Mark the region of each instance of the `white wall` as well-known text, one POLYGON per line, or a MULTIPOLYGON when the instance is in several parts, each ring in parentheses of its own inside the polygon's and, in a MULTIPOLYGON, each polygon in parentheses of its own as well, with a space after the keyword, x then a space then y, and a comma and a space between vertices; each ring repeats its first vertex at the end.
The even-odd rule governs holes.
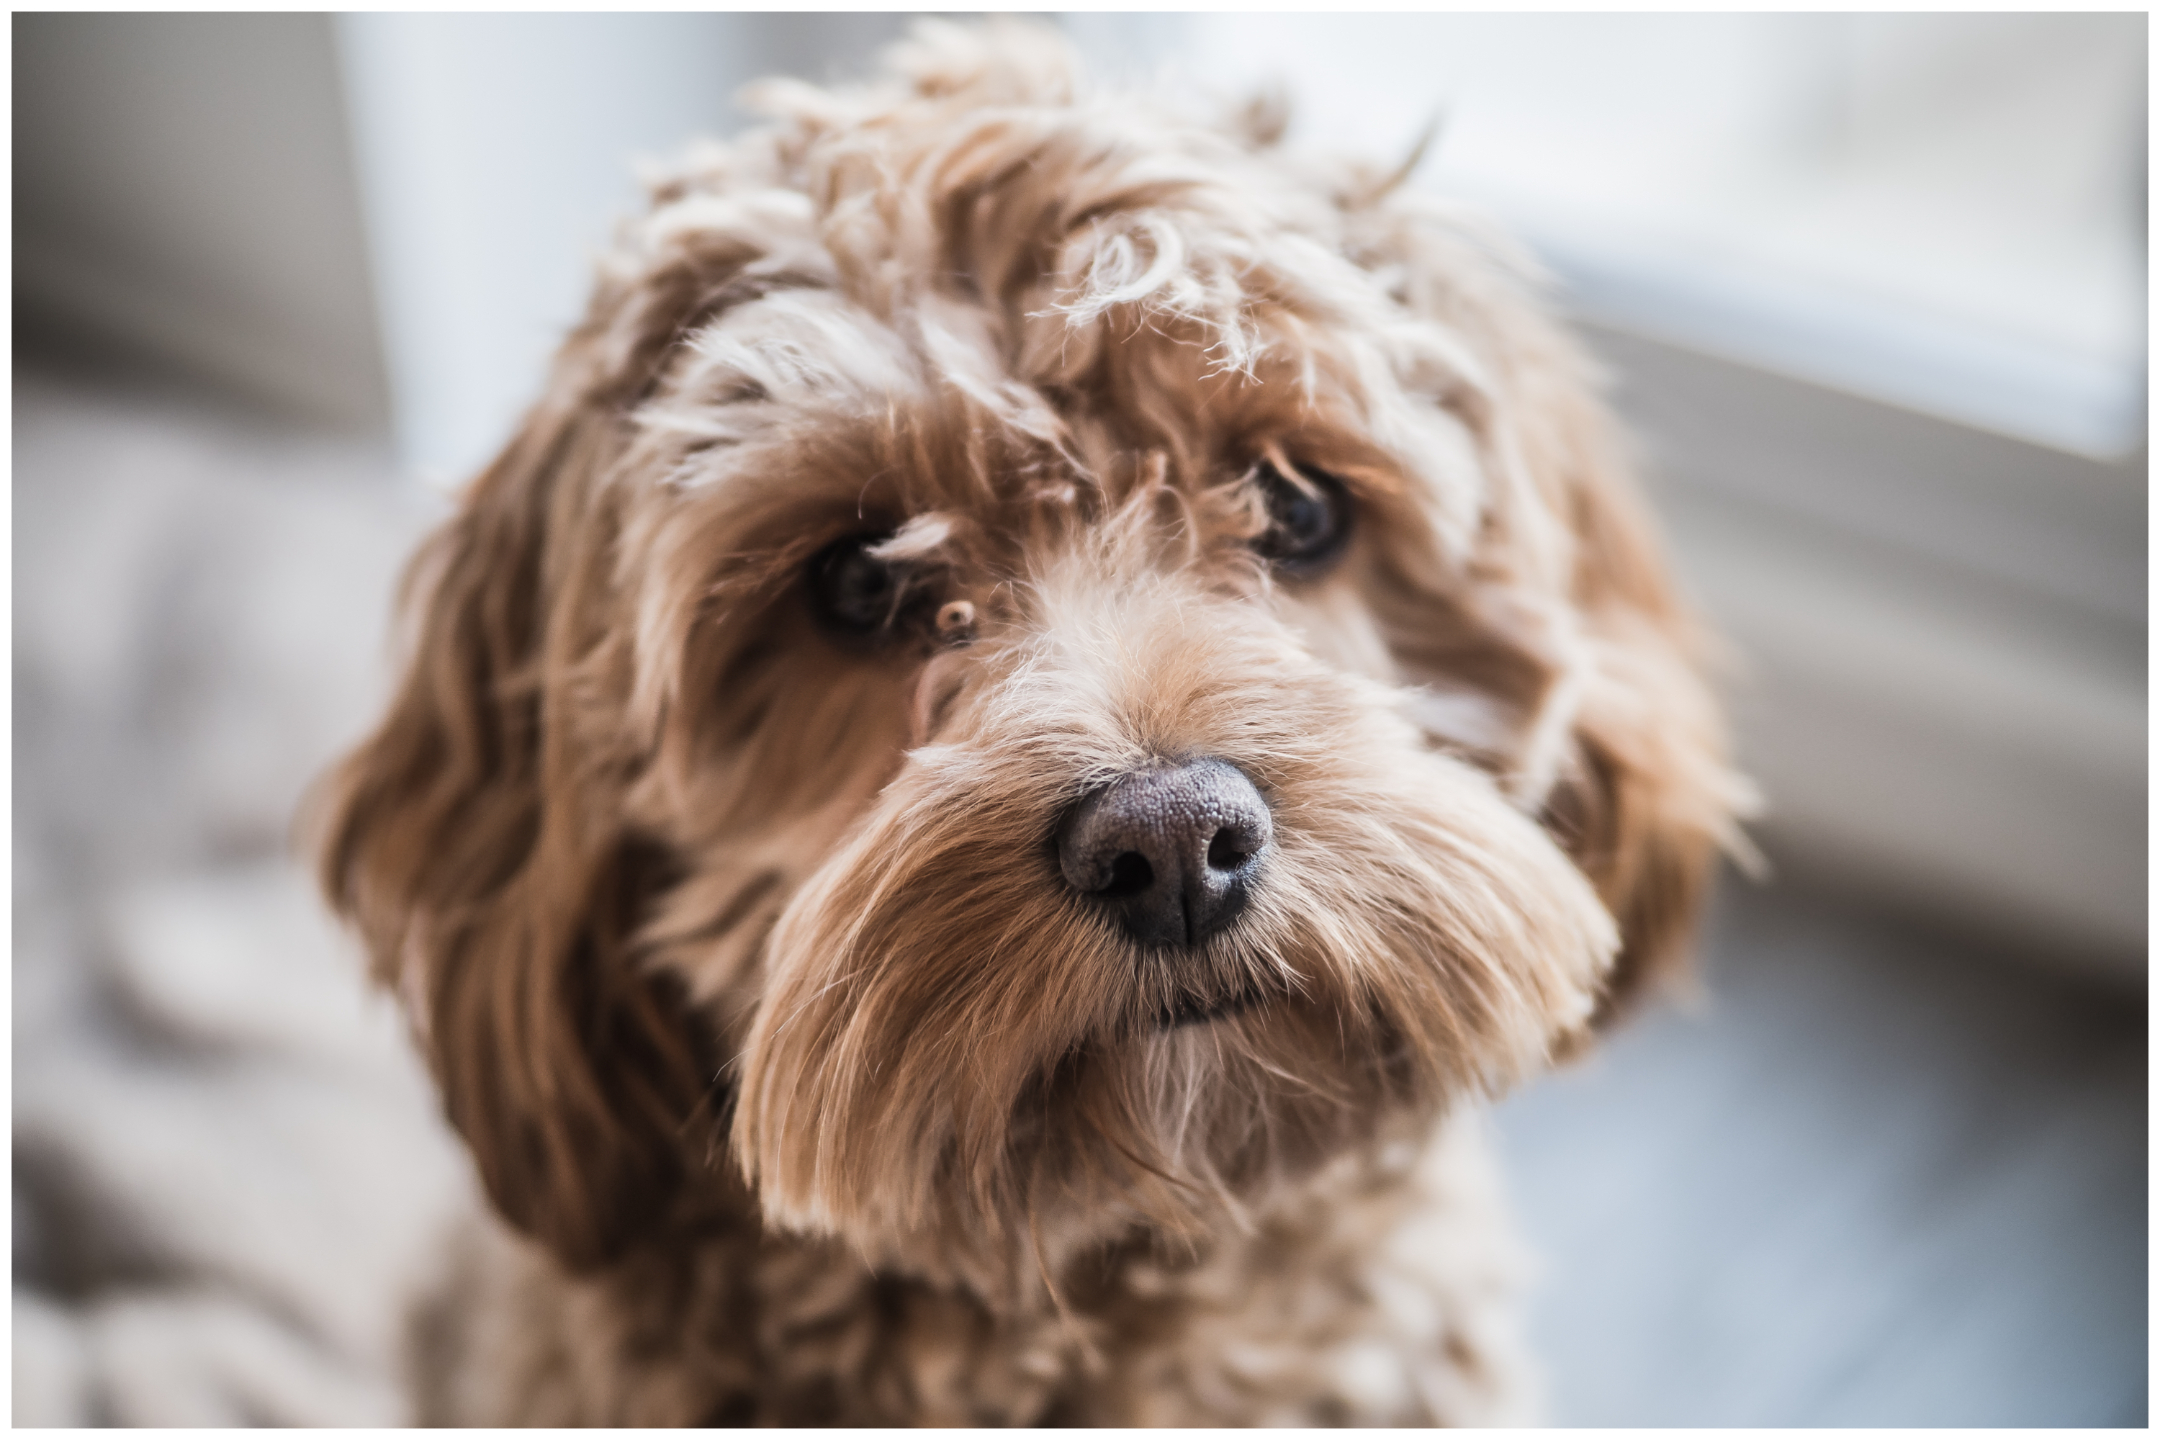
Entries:
POLYGON ((14 289, 18 329, 67 330, 76 346, 132 353, 189 371, 316 421, 357 428, 382 428, 389 415, 330 25, 322 15, 43 14, 13 16, 14 289))
POLYGON ((727 135, 746 120, 732 102, 739 87, 770 70, 817 69, 898 30, 897 16, 841 26, 844 17, 684 13, 576 15, 368 13, 340 16, 338 29, 403 458, 432 479, 452 484, 485 463, 537 392, 547 358, 583 310, 594 257, 617 221, 644 203, 632 170, 641 159, 667 156, 697 135, 727 135))
POLYGON ((1196 83, 1230 92, 1281 75, 1304 101, 1296 134, 1315 144, 1366 153, 1400 153, 1436 114, 1447 120, 1424 183, 1483 200, 1540 247, 1586 315, 1804 378, 2104 460, 2135 451, 2145 434, 2144 171, 2146 17, 2136 14, 1210 15, 1185 16, 1176 43, 1160 48, 1196 83))

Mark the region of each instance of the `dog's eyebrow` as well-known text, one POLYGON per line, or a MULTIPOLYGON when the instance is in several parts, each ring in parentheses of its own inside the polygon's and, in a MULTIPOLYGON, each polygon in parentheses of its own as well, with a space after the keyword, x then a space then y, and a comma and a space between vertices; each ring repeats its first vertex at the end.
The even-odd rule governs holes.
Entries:
POLYGON ((941 512, 931 511, 917 515, 900 527, 891 537, 872 547, 866 552, 881 560, 894 561, 919 559, 938 549, 952 536, 955 526, 953 518, 941 512))
POLYGON ((672 360, 698 332, 729 310, 787 290, 831 290, 836 284, 831 276, 779 262, 773 254, 730 272, 725 279, 710 280, 696 256, 683 257, 650 275, 657 298, 647 312, 646 332, 621 375, 632 401, 641 404, 661 386, 672 360))
POLYGON ((714 315, 707 324, 687 337, 672 383, 679 395, 696 403, 797 399, 825 392, 848 393, 867 403, 909 386, 910 376, 896 338, 827 285, 814 288, 766 288, 758 303, 737 305, 714 315))
MULTIPOLYGON (((659 353, 673 355, 692 342, 697 334, 729 311, 787 291, 824 291, 834 289, 832 278, 806 270, 785 267, 760 271, 753 265, 700 292, 670 329, 659 353)), ((659 376, 656 368, 652 383, 658 383, 659 376)))
POLYGON ((828 290, 834 288, 831 278, 808 271, 785 268, 766 272, 749 269, 738 273, 712 290, 702 299, 684 329, 694 329, 708 322, 721 311, 762 299, 777 292, 788 290, 828 290))

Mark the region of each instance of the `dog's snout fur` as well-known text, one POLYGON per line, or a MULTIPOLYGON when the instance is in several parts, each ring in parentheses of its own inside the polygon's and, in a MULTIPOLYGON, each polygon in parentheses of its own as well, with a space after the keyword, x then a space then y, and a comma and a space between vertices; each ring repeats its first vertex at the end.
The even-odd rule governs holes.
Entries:
POLYGON ((1113 915, 1124 933, 1142 945, 1166 949, 1196 946, 1231 924, 1246 907, 1274 834, 1267 804, 1243 772, 1224 760, 1206 759, 1127 775, 1086 798, 1069 815, 1057 835, 1060 872, 1072 889, 1113 915))

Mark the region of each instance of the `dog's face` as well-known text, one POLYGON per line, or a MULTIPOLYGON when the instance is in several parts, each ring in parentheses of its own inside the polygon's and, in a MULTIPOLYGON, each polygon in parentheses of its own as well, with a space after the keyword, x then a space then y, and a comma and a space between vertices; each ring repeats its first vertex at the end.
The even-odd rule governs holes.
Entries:
POLYGON ((498 1206, 575 1264, 605 1259, 709 1190, 747 1183, 770 1224, 841 1235, 876 1255, 994 1273, 998 1257, 1105 1237, 1139 1220, 1184 1230, 1543 1062, 1675 952, 1731 799, 1715 714, 1575 355, 1472 236, 1367 175, 1300 171, 1257 138, 1073 99, 1060 59, 1040 38, 948 35, 908 52, 890 91, 778 94, 784 120, 670 180, 616 259, 540 406, 416 568, 417 652, 391 718, 338 779, 326 873, 406 996, 498 1206))

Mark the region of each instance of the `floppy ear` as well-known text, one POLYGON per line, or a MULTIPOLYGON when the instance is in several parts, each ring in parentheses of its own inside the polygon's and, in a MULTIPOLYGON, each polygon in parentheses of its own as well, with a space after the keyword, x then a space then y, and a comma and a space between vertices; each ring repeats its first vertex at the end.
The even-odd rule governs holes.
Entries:
POLYGON ((1598 393, 1591 368, 1569 340, 1550 329, 1538 339, 1539 356, 1522 374, 1520 452, 1537 488, 1556 506, 1571 539, 1569 598, 1586 656, 1570 724, 1572 742, 1540 817, 1591 880, 1621 928, 1622 945, 1594 1020, 1603 1025, 1659 986, 1684 975, 1692 938, 1719 849, 1751 855, 1734 822, 1752 806, 1752 790, 1728 765, 1729 746, 1722 711, 1704 676, 1710 640, 1681 601, 1633 475, 1628 446, 1598 393))
POLYGON ((1477 358, 1480 373, 1459 416, 1480 437, 1494 486, 1464 598, 1427 589, 1415 635, 1398 619, 1413 674, 1442 681, 1472 679, 1522 718, 1514 753, 1495 749, 1490 763, 1585 873, 1620 926, 1622 944, 1595 1019, 1602 1024, 1666 980, 1682 976, 1696 917, 1720 846, 1748 854, 1734 821, 1751 804, 1749 787, 1730 770, 1723 715, 1703 676, 1708 641, 1678 598, 1636 486, 1627 445, 1604 402, 1589 359, 1538 301, 1500 241, 1416 198, 1389 195, 1405 176, 1399 171, 1348 182, 1340 197, 1357 262, 1389 279, 1400 303, 1457 337, 1477 358))
POLYGON ((705 1092, 705 1071, 676 998, 640 972, 628 947, 642 901, 666 879, 666 854, 621 831, 608 774, 580 739, 580 665, 590 650, 614 521, 595 481, 618 445, 610 411, 590 402, 549 401, 469 490, 457 515, 427 543, 408 572, 403 603, 416 635, 400 688, 383 725, 330 777, 323 795, 321 873, 330 901, 365 937, 377 976, 400 993, 440 1085, 449 1117, 470 1145, 491 1198, 504 1215, 576 1267, 608 1259, 658 1217, 691 1162, 682 1132, 705 1092))
POLYGON ((636 926, 676 875, 666 846, 625 827, 623 795, 645 758, 638 738, 624 734, 629 655, 612 572, 628 486, 606 482, 633 442, 628 414, 654 390, 691 331, 731 306, 783 286, 826 283, 829 266, 793 201, 780 205, 745 171, 742 203, 716 204, 690 173, 655 188, 653 213, 618 236, 585 319, 557 356, 546 396, 408 570, 402 603, 415 635, 402 683, 383 725, 330 777, 320 794, 321 876, 331 902, 365 937, 377 976, 398 991, 496 1207, 573 1267, 604 1262, 662 1219, 686 1175, 718 1153, 714 1049, 672 979, 652 973, 635 950, 636 926))

